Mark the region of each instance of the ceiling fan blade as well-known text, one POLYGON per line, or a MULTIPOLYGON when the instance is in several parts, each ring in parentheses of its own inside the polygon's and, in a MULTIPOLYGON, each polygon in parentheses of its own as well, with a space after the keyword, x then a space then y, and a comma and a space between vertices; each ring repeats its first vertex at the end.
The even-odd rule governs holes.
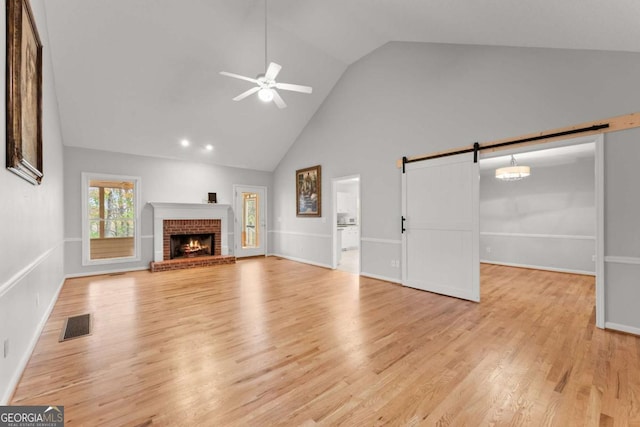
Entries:
POLYGON ((226 76, 234 78, 248 81, 257 84, 258 82, 256 79, 240 75, 223 71, 221 71, 220 74, 226 76))
POLYGON ((276 90, 273 90, 273 96, 274 96, 273 100, 277 107, 281 109, 288 107, 282 98, 276 90))
POLYGON ((267 81, 271 81, 275 80, 282 67, 278 64, 273 62, 271 62, 268 67, 265 73, 265 78, 267 81))
POLYGON ((262 88, 259 87, 254 87, 233 98, 234 101, 239 101, 257 92, 262 88))
POLYGON ((276 83, 275 87, 279 89, 298 92, 305 93, 309 94, 312 93, 312 87, 294 84, 282 83, 276 83))

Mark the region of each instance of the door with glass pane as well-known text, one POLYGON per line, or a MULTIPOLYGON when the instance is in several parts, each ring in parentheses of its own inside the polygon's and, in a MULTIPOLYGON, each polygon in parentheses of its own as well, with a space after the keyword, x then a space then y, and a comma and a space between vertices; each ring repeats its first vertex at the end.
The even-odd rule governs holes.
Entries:
POLYGON ((235 230, 234 228, 235 244, 235 257, 241 257, 265 255, 266 251, 266 187, 252 186, 234 186, 234 195, 235 199, 234 208, 235 230))

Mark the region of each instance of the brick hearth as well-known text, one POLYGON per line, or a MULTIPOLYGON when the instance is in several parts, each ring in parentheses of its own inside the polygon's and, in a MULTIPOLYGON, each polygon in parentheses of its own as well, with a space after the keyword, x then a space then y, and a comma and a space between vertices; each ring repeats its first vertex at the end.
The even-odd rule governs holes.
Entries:
POLYGON ((215 265, 236 263, 235 256, 221 255, 221 220, 217 219, 167 219, 163 221, 163 260, 151 262, 150 267, 152 272, 182 269, 215 265), (189 258, 171 259, 170 252, 170 236, 175 234, 214 234, 213 251, 213 255, 189 258))
POLYGON ((225 264, 234 264, 236 260, 235 256, 228 256, 217 255, 213 256, 207 256, 192 258, 184 258, 155 262, 151 262, 150 268, 152 272, 156 272, 174 270, 193 268, 225 264))

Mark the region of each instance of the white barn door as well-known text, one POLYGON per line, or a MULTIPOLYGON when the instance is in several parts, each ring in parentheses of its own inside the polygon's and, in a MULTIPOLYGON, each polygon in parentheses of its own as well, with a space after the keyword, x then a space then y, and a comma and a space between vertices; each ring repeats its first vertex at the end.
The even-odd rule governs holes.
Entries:
POLYGON ((480 302, 479 245, 479 174, 478 163, 473 162, 473 153, 467 153, 406 164, 402 179, 402 211, 404 230, 402 237, 402 284, 406 286, 473 301, 480 302))

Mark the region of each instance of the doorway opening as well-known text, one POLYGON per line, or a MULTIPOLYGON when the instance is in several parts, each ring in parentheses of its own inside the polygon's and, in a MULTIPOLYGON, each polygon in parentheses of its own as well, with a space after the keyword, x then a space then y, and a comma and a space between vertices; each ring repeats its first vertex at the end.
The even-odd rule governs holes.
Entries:
POLYGON ((333 213, 333 220, 332 224, 334 241, 333 250, 333 268, 356 274, 360 274, 360 261, 361 257, 360 248, 360 175, 354 175, 333 179, 332 185, 333 213))
POLYGON ((502 151, 481 156, 480 171, 479 213, 480 217, 480 263, 595 276, 596 325, 604 328, 603 243, 603 214, 602 135, 597 135, 502 151), (514 163, 514 157, 518 165, 530 167, 530 176, 515 181, 502 181, 495 176, 497 170, 514 163))
MULTIPOLYGON (((459 298, 480 302, 480 282, 479 277, 480 255, 479 194, 479 166, 471 152, 455 152, 450 155, 423 158, 409 162, 403 160, 402 189, 402 285, 459 298)), ((518 157, 522 153, 560 147, 566 147, 592 142, 596 147, 591 171, 594 175, 591 211, 596 213, 592 233, 588 235, 578 235, 579 238, 590 239, 594 241, 590 254, 595 274, 596 327, 604 328, 605 311, 604 276, 604 185, 603 169, 604 156, 602 135, 591 136, 558 141, 533 146, 511 145, 512 149, 495 152, 480 151, 481 164, 494 157, 514 155, 518 157)), ((518 167, 510 162, 496 168, 518 167)), ((564 179, 568 181, 573 177, 569 173, 564 179)), ((534 209, 540 204, 533 200, 534 209)), ((563 199, 556 197, 556 204, 563 199)))

